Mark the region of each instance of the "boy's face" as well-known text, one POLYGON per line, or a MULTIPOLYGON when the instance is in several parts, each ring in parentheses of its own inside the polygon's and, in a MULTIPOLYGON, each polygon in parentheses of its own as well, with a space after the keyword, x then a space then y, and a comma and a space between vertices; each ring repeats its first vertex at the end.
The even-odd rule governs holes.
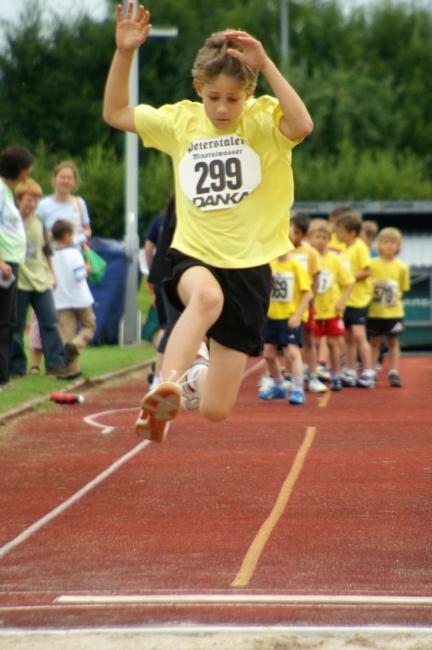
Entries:
POLYGON ((38 195, 27 193, 25 193, 21 198, 18 204, 19 209, 21 214, 24 219, 32 215, 36 209, 40 199, 38 195))
POLYGON ((400 247, 400 243, 393 239, 383 238, 379 243, 379 252, 382 257, 386 259, 392 259, 398 254, 400 247))
POLYGON ((194 84, 196 90, 203 102, 204 108, 208 118, 216 129, 224 130, 228 128, 237 120, 241 113, 245 102, 250 95, 240 83, 232 77, 222 74, 207 82, 203 83, 195 81, 194 84))
POLYGON ((326 232, 322 231, 312 231, 309 236, 309 241, 312 246, 317 249, 320 253, 324 253, 327 248, 329 240, 329 236, 326 232))
POLYGON ((344 243, 349 244, 353 242, 356 237, 356 232, 347 230, 344 226, 340 225, 336 225, 335 230, 336 235, 339 240, 340 241, 344 243))
POLYGON ((298 226, 291 222, 290 227, 290 239, 293 244, 295 247, 299 246, 304 238, 304 235, 302 231, 298 226))

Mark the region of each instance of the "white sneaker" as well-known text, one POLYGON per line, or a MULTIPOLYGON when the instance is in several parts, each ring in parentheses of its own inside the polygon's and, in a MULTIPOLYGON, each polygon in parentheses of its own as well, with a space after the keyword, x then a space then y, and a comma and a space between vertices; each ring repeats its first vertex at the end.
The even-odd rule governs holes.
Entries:
POLYGON ((204 380, 208 370, 208 361, 203 358, 198 358, 193 364, 182 380, 181 382, 182 396, 181 401, 182 407, 186 410, 196 410, 199 408, 200 400, 199 386, 204 380))
POLYGON ((327 391, 328 387, 316 377, 314 377, 308 381, 308 391, 314 393, 322 393, 327 391))
POLYGON ((264 373, 260 378, 257 385, 258 389, 264 389, 262 390, 269 388, 274 382, 274 380, 269 373, 264 373))

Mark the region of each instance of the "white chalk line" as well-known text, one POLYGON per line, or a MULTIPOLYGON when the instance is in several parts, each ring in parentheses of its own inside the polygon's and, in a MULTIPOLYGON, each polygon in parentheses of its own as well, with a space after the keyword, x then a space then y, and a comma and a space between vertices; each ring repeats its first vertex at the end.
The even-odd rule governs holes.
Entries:
POLYGON ((121 408, 106 410, 101 412, 93 413, 84 417, 83 419, 85 423, 89 425, 94 427, 101 428, 101 433, 105 435, 112 433, 116 427, 101 423, 95 420, 104 416, 109 415, 116 413, 130 411, 137 411, 138 413, 139 407, 128 407, 126 408, 121 408))
POLYGON ((149 444, 149 440, 144 440, 112 464, 105 470, 84 486, 65 501, 24 530, 16 537, 1 547, 0 548, 0 559, 6 556, 8 553, 27 540, 34 534, 61 514, 82 498, 84 496, 116 471, 149 444))
MULTIPOLYGON (((121 412, 133 411, 137 411, 139 407, 127 407, 125 408, 112 409, 99 412, 93 413, 84 417, 83 421, 90 426, 101 429, 101 434, 108 435, 114 431, 116 427, 111 425, 98 422, 100 418, 121 412)), ((242 382, 250 375, 254 373, 265 365, 265 360, 260 359, 244 372, 242 378, 242 382)))
POLYGON ((254 594, 179 594, 149 595, 125 595, 119 594, 101 595, 97 594, 79 595, 62 595, 54 599, 54 604, 63 605, 167 605, 210 605, 221 606, 232 605, 239 606, 260 605, 280 605, 295 606, 299 605, 328 606, 376 606, 432 607, 432 597, 428 596, 355 595, 326 595, 254 594))

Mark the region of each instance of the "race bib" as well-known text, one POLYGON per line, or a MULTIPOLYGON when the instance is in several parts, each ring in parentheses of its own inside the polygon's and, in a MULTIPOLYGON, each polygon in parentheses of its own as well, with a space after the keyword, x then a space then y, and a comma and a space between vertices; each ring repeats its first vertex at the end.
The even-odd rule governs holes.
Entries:
POLYGON ((393 306, 397 303, 398 295, 398 286, 397 282, 393 281, 384 281, 380 282, 376 282, 374 286, 373 297, 372 301, 374 304, 378 304, 382 306, 393 306))
POLYGON ((195 140, 191 144, 179 165, 179 174, 181 189, 191 202, 198 208, 204 211, 225 209, 234 207, 254 190, 261 183, 261 166, 259 157, 244 140, 235 134, 224 136, 195 140))
POLYGON ((323 269, 319 272, 318 281, 317 293, 322 294, 326 293, 333 285, 333 275, 331 271, 323 269))
POLYGON ((281 302, 285 303, 292 302, 294 295, 294 277, 293 273, 287 272, 282 273, 273 273, 271 300, 281 302))

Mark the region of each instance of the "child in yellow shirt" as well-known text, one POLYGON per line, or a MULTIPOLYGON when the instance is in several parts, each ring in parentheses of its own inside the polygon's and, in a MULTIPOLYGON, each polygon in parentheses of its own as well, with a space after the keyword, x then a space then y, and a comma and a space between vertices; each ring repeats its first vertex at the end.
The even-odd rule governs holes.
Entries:
POLYGON ((309 231, 309 242, 320 253, 322 269, 319 273, 317 290, 314 301, 315 321, 315 336, 319 341, 325 336, 329 350, 331 377, 331 390, 339 392, 342 388, 340 373, 340 364, 341 352, 340 339, 345 333, 344 323, 342 318, 349 295, 354 285, 354 278, 349 270, 344 265, 339 255, 328 249, 332 230, 329 222, 323 219, 313 219, 309 231))
POLYGON ((381 339, 383 335, 387 340, 389 351, 389 384, 393 387, 401 387, 399 372, 400 350, 399 336, 403 329, 404 307, 402 301, 402 294, 410 289, 410 283, 409 270, 407 265, 396 257, 401 247, 402 237, 400 231, 395 228, 388 227, 381 230, 378 236, 378 248, 379 256, 371 261, 371 276, 373 284, 373 294, 368 313, 367 329, 372 348, 372 362, 376 364, 380 351, 381 339))
MULTIPOLYGON (((307 240, 310 221, 309 215, 300 212, 292 215, 290 222, 290 239, 294 246, 293 256, 300 262, 309 275, 311 283, 312 294, 312 300, 316 291, 318 276, 321 266, 320 256, 307 240)), ((315 343, 314 330, 314 312, 313 303, 311 299, 309 307, 308 316, 303 325, 303 341, 304 347, 303 356, 308 368, 308 373, 307 388, 310 392, 319 393, 327 391, 327 386, 317 378, 317 367, 318 357, 315 343)))
POLYGON ((347 269, 350 270, 355 280, 355 284, 350 294, 344 316, 344 322, 346 329, 346 354, 347 370, 342 379, 343 384, 347 386, 356 386, 364 388, 373 388, 375 384, 375 371, 372 365, 370 345, 367 338, 366 325, 369 304, 372 298, 372 283, 370 277, 370 267, 371 261, 369 249, 360 236, 362 217, 358 212, 352 210, 339 217, 336 223, 336 233, 339 239, 346 244, 346 248, 341 254, 341 258, 347 269), (357 354, 359 354, 363 369, 361 375, 357 378, 357 354))
POLYGON ((288 399, 289 403, 298 405, 306 403, 303 386, 303 363, 301 354, 302 338, 301 322, 307 318, 307 311, 308 303, 312 295, 310 280, 307 273, 299 262, 294 258, 292 253, 287 253, 271 263, 272 277, 272 289, 269 309, 265 323, 263 336, 264 348, 263 354, 271 377, 271 382, 266 381, 259 389, 259 397, 266 400, 277 399, 285 399, 287 395, 287 390, 284 385, 284 379, 277 358, 278 348, 283 347, 285 360, 289 363, 291 368, 293 389, 288 399))

